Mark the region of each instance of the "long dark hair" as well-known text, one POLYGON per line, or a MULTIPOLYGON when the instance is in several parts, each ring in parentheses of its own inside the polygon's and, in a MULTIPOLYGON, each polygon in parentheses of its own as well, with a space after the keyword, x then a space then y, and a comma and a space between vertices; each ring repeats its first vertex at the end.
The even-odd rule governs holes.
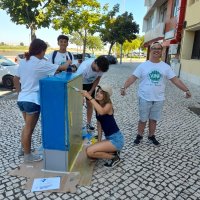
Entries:
MULTIPOLYGON (((101 105, 104 107, 107 103, 111 103, 112 105, 112 102, 110 98, 109 94, 101 89, 101 87, 99 86, 97 86, 96 94, 99 90, 102 90, 103 91, 103 93, 104 97, 101 105)), ((97 99, 96 101, 99 103, 99 102, 97 99)))
POLYGON ((26 60, 29 60, 31 56, 35 56, 39 54, 43 51, 46 51, 47 47, 47 45, 43 40, 39 39, 34 39, 31 43, 29 48, 29 52, 26 52, 25 55, 26 60))

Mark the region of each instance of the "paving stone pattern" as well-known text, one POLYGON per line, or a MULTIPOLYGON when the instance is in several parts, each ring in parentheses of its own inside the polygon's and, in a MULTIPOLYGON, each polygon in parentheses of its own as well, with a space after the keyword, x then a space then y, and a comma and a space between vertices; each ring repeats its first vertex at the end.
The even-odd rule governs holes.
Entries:
MULTIPOLYGON (((23 177, 12 177, 8 175, 9 171, 15 168, 23 162, 23 159, 16 154, 20 144, 20 132, 23 126, 23 119, 17 107, 15 98, 0 98, 0 199, 5 200, 17 199, 22 200, 28 199, 35 200, 47 200, 54 199, 58 200, 69 199, 80 200, 78 199, 91 200, 95 199, 104 200, 116 200, 120 199, 143 200, 196 200, 200 199, 200 117, 187 108, 191 106, 200 107, 200 96, 199 87, 187 82, 186 82, 193 95, 192 99, 185 99, 183 93, 172 84, 168 82, 166 90, 166 100, 163 112, 162 120, 158 123, 156 135, 161 145, 160 147, 155 147, 147 142, 147 135, 148 131, 146 128, 144 138, 142 142, 139 146, 133 146, 133 139, 137 133, 138 112, 137 103, 137 92, 138 82, 127 90, 127 95, 123 98, 119 92, 120 88, 131 73, 138 63, 130 64, 112 65, 108 73, 103 76, 102 83, 109 83, 113 88, 113 94, 112 99, 115 111, 115 117, 121 130, 124 134, 125 138, 125 145, 121 154, 123 162, 114 169, 107 169, 103 167, 104 160, 98 161, 95 167, 91 186, 83 187, 78 186, 76 194, 71 194, 39 192, 32 193, 28 190, 23 190, 22 186, 26 183, 27 179, 23 177)), ((34 133, 33 141, 34 147, 38 147, 41 142, 40 134, 41 128, 39 122, 34 133)))

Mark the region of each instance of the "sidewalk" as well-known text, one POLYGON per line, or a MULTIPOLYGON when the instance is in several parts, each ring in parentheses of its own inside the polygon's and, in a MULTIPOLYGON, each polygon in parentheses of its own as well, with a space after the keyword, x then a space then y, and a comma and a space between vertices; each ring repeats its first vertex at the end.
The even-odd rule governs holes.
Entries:
MULTIPOLYGON (((17 150, 19 146, 20 132, 23 125, 23 119, 16 105, 16 99, 0 99, 0 199, 17 199, 21 200, 30 199, 36 199, 47 200, 51 199, 62 200, 122 200, 196 200, 200 199, 200 117, 187 108, 192 106, 200 108, 200 96, 199 87, 186 82, 193 96, 191 99, 185 99, 183 93, 172 84, 167 84, 166 93, 166 100, 163 112, 163 118, 158 124, 156 135, 162 146, 158 147, 148 144, 147 139, 147 134, 148 130, 145 130, 145 135, 142 144, 133 147, 133 139, 137 133, 138 112, 137 107, 137 83, 129 88, 125 97, 122 97, 119 92, 122 85, 138 64, 136 63, 125 63, 111 66, 109 72, 103 76, 102 82, 110 84, 113 88, 113 94, 112 99, 115 113, 115 117, 119 126, 125 137, 125 145, 121 154, 123 162, 116 167, 110 170, 105 168, 103 160, 97 162, 95 167, 91 186, 83 187, 78 187, 76 194, 50 193, 44 193, 40 192, 32 193, 30 191, 21 189, 27 180, 22 177, 12 177, 8 175, 9 171, 15 168, 23 162, 22 158, 17 156, 17 150)), ((40 123, 38 123, 33 138, 35 148, 39 146, 41 141, 40 137, 41 131, 40 123)), ((93 119, 94 124, 96 119, 93 119)))

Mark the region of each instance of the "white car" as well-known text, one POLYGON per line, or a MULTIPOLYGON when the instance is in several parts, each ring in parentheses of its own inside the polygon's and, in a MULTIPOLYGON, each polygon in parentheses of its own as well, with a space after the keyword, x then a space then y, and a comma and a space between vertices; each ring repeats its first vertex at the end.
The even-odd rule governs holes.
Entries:
POLYGON ((25 58, 25 54, 18 54, 15 58, 15 62, 19 64, 20 60, 24 59, 25 58))
POLYGON ((17 71, 19 65, 7 58, 1 55, 0 56, 0 83, 4 83, 3 84, 4 87, 9 89, 13 89, 14 84, 13 83, 13 77, 16 75, 17 71))

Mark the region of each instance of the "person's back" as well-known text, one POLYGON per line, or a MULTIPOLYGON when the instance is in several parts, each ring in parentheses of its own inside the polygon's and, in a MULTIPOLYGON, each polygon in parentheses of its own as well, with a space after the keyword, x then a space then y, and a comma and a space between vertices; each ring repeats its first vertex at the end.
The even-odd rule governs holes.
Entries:
POLYGON ((83 61, 80 65, 76 73, 79 74, 83 74, 83 77, 85 77, 87 73, 88 69, 89 71, 92 70, 91 66, 94 61, 94 59, 88 59, 84 61, 83 61))
POLYGON ((32 91, 38 91, 39 89, 39 84, 38 84, 40 79, 45 77, 47 76, 46 74, 47 72, 45 68, 46 67, 48 66, 45 60, 41 60, 35 57, 36 56, 32 56, 31 55, 30 60, 25 60, 21 61, 19 70, 20 76, 21 88, 23 92, 25 91, 29 91, 29 93, 32 91), (27 78, 27 77, 31 77, 32 78, 27 78))

